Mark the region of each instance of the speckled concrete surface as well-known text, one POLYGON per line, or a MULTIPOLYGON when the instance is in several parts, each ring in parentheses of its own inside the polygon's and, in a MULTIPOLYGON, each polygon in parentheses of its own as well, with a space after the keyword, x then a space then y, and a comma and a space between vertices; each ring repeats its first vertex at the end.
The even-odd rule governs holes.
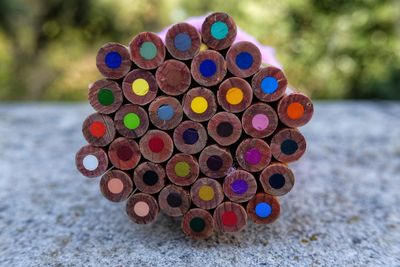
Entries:
POLYGON ((161 216, 156 223, 150 226, 135 225, 125 216, 123 204, 112 204, 102 197, 98 188, 98 180, 87 180, 74 169, 74 154, 84 142, 80 129, 83 118, 92 111, 87 105, 0 105, 0 266, 259 266, 400 266, 400 103, 363 103, 343 102, 338 103, 317 103, 315 119, 303 131, 308 141, 308 151, 300 162, 292 165, 297 178, 295 188, 286 196, 281 198, 282 215, 275 224, 267 226, 248 225, 247 230, 235 235, 218 235, 206 241, 192 241, 184 236, 177 221, 161 216))

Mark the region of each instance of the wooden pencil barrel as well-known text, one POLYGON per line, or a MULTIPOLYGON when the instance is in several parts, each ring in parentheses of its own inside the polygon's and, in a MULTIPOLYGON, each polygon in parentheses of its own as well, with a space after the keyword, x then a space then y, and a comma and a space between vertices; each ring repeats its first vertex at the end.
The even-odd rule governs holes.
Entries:
POLYGON ((107 155, 104 149, 96 147, 90 145, 86 145, 79 149, 76 155, 75 159, 75 163, 78 171, 88 178, 92 178, 100 176, 108 169, 109 163, 107 155))
POLYGON ((146 159, 155 163, 159 163, 167 161, 171 156, 173 152, 173 143, 171 137, 165 132, 158 130, 151 130, 146 133, 141 139, 139 143, 140 151, 142 152, 142 156, 146 159))
POLYGON ((104 77, 111 79, 119 79, 125 76, 129 71, 131 67, 132 63, 130 59, 130 54, 128 48, 123 45, 116 43, 110 42, 112 43, 107 43, 102 46, 99 50, 96 57, 96 64, 99 71, 104 77))
POLYGON ((261 53, 258 47, 252 43, 247 41, 242 41, 234 44, 230 47, 226 55, 227 67, 230 73, 231 73, 235 76, 242 78, 246 78, 256 73, 259 69, 261 65, 262 58, 261 53))
POLYGON ((134 69, 126 75, 122 83, 122 87, 123 93, 126 99, 133 104, 141 105, 145 105, 151 102, 156 97, 158 90, 157 82, 154 76, 151 72, 144 70, 138 69, 134 69))
POLYGON ((109 116, 98 113, 93 113, 86 118, 83 123, 82 128, 82 132, 84 137, 88 143, 94 146, 98 146, 103 147, 111 143, 115 136, 115 131, 114 124, 113 120, 109 116))
POLYGON ((183 122, 176 127, 173 134, 173 140, 175 145, 178 150, 184 153, 189 154, 195 154, 199 152, 206 146, 208 137, 205 129, 203 125, 199 123, 187 120, 183 122))
POLYGON ((116 130, 123 136, 130 138, 137 138, 143 136, 146 132, 149 126, 149 121, 147 113, 143 108, 137 105, 127 104, 122 106, 116 113, 114 118, 114 122, 116 130))
POLYGON ((175 96, 180 95, 187 91, 191 83, 191 73, 189 69, 186 64, 182 62, 177 60, 172 59, 166 61, 160 65, 156 72, 156 80, 159 87, 165 94, 175 96))
POLYGON ((213 233, 214 229, 214 221, 212 215, 207 211, 199 208, 195 208, 188 211, 184 216, 182 220, 182 224, 181 226, 184 233, 188 236, 194 239, 205 239, 211 237, 213 233))
POLYGON ((138 224, 149 224, 155 220, 159 212, 159 207, 155 198, 148 194, 142 193, 138 193, 130 196, 127 201, 126 206, 126 212, 129 218, 134 222, 138 224))
POLYGON ((139 162, 141 158, 141 153, 138 144, 134 140, 123 137, 119 137, 114 140, 110 145, 108 149, 108 153, 109 159, 113 166, 119 169, 124 170, 129 170, 135 168, 139 162))
POLYGON ((171 157, 166 166, 166 172, 167 176, 171 182, 179 186, 188 186, 194 183, 197 178, 198 178, 199 174, 199 166, 196 158, 188 154, 179 153, 171 157))
POLYGON ((232 156, 228 150, 220 147, 216 145, 210 145, 205 148, 200 154, 199 159, 199 165, 200 169, 206 176, 214 178, 219 178, 227 175, 228 171, 232 166, 233 162, 232 156))
POLYGON ((270 195, 279 196, 285 195, 292 189, 294 185, 295 179, 293 172, 284 164, 278 163, 271 163, 268 167, 264 169, 260 175, 260 182, 263 188, 264 192, 270 195))
POLYGON ((224 112, 219 112, 212 117, 209 121, 207 127, 208 134, 221 146, 228 146, 238 141, 241 136, 242 132, 242 126, 240 121, 238 117, 232 113, 224 112))
POLYGON ((237 34, 237 30, 236 25, 233 19, 228 14, 220 12, 216 12, 211 14, 205 18, 201 28, 201 33, 203 41, 209 48, 217 50, 222 50, 227 48, 233 43, 235 39, 237 34))
POLYGON ((179 23, 172 26, 167 32, 165 42, 166 47, 170 54, 175 58, 181 60, 187 60, 191 59, 200 51, 201 41, 201 37, 199 33, 195 27, 190 24, 186 23, 179 23))
POLYGON ((191 198, 193 203, 198 207, 203 209, 207 209, 207 210, 216 208, 224 199, 222 188, 220 183, 214 179, 208 178, 200 178, 191 186, 190 193, 191 198))
POLYGON ((122 105, 123 99, 122 91, 119 85, 115 81, 108 80, 102 79, 104 80, 99 80, 90 85, 88 98, 91 105, 97 112, 104 114, 109 114, 113 113, 122 105))
POLYGON ((141 192, 149 194, 154 194, 159 192, 165 185, 165 178, 166 176, 165 171, 162 165, 150 162, 143 162, 135 168, 133 175, 133 180, 135 185, 141 192))
POLYGON ((227 72, 226 62, 223 56, 219 53, 215 51, 211 50, 207 50, 199 53, 194 57, 191 63, 191 73, 193 78, 196 82, 202 86, 207 86, 207 87, 216 85, 220 83, 224 78, 227 72))
POLYGON ((257 172, 263 170, 270 163, 271 157, 271 150, 269 146, 266 142, 261 139, 253 138, 249 138, 242 141, 237 148, 236 153, 236 159, 241 167, 246 170, 250 172, 257 172))
POLYGON ((181 187, 174 185, 168 185, 162 189, 158 197, 158 202, 161 210, 167 215, 173 217, 177 217, 182 216, 190 209, 191 201, 189 193, 181 187))
POLYGON ((310 98, 305 95, 301 93, 291 93, 284 96, 279 102, 277 107, 277 111, 279 118, 283 124, 289 127, 295 128, 303 126, 308 123, 311 119, 314 111, 313 104, 310 98))
POLYGON ((266 194, 262 193, 258 193, 255 197, 248 202, 246 209, 247 213, 249 217, 254 223, 259 224, 268 224, 273 222, 279 217, 280 213, 280 205, 277 199, 273 196, 266 194))
POLYGON ((219 104, 225 111, 234 113, 238 113, 243 111, 251 105, 253 97, 253 91, 251 87, 248 82, 243 79, 237 77, 233 77, 227 79, 220 84, 219 89, 217 93, 217 99, 219 104))
POLYGON ((272 102, 277 100, 281 98, 284 94, 288 83, 286 77, 282 71, 278 68, 272 66, 268 66, 261 69, 253 76, 252 81, 252 86, 254 94, 258 99, 264 102, 272 102))
POLYGON ((246 171, 242 170, 236 170, 227 175, 225 179, 224 178, 223 189, 224 193, 231 201, 240 203, 245 202, 253 198, 257 191, 257 182, 254 176, 250 173, 246 171))
POLYGON ((285 128, 281 130, 274 134, 271 141, 271 152, 274 158, 279 161, 287 163, 295 161, 302 157, 305 152, 306 148, 306 142, 304 136, 296 129, 285 128))
POLYGON ((213 216, 215 224, 216 229, 221 232, 238 232, 244 229, 247 223, 247 215, 245 209, 239 204, 227 201, 229 202, 224 202, 219 205, 214 211, 213 216))
POLYGON ((149 32, 142 32, 135 36, 129 44, 129 47, 131 55, 131 59, 138 67, 143 69, 148 70, 154 69, 160 66, 164 61, 166 53, 165 47, 161 39, 155 33, 149 32))
POLYGON ((250 135, 251 137, 258 138, 264 138, 269 136, 274 133, 277 128, 279 120, 277 115, 275 111, 271 106, 266 103, 257 103, 252 105, 243 113, 242 120, 242 126, 246 134, 250 135))
POLYGON ((210 90, 206 88, 202 87, 198 87, 191 89, 184 95, 182 103, 184 112, 188 118, 194 121, 199 122, 207 121, 216 113, 217 107, 216 99, 214 93, 210 90))
POLYGON ((158 96, 150 105, 148 111, 150 120, 154 126, 158 128, 163 130, 167 130, 175 128, 182 120, 183 116, 183 112, 182 107, 180 103, 177 99, 173 97, 163 96, 158 96))
POLYGON ((100 181, 100 188, 101 192, 105 198, 113 202, 120 202, 126 200, 133 191, 133 183, 131 177, 125 172, 118 170, 110 170, 103 175, 100 181))

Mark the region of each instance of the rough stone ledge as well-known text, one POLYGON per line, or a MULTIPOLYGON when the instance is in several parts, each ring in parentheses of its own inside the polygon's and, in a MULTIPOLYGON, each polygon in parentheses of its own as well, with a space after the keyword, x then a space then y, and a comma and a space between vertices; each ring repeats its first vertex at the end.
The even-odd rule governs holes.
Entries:
POLYGON ((102 197, 97 186, 98 180, 85 179, 74 168, 74 154, 84 143, 80 128, 84 117, 93 111, 85 104, 74 105, 66 104, 0 104, 0 266, 222 266, 400 266, 400 103, 390 102, 317 102, 315 116, 309 125, 301 129, 308 139, 308 152, 298 163, 292 164, 297 180, 294 188, 288 195, 281 198, 282 215, 275 224, 267 226, 248 225, 247 230, 235 235, 217 235, 206 241, 192 241, 184 236, 177 221, 161 216, 154 225, 142 226, 131 223, 125 214, 123 204, 112 204, 102 197))

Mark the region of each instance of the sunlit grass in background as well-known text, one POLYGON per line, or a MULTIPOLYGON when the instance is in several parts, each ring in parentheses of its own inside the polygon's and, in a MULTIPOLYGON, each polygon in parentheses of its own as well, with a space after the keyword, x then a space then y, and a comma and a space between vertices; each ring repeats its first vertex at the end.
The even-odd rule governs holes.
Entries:
POLYGON ((203 15, 212 11, 223 11, 232 15, 238 25, 244 30, 258 38, 262 43, 276 48, 278 59, 282 64, 291 84, 317 98, 333 99, 352 98, 400 99, 400 1, 394 0, 307 0, 303 1, 291 0, 280 1, 272 0, 259 1, 255 0, 218 1, 192 0, 153 0, 149 1, 115 0, 41 0, 37 1, 21 0, 1 0, 0 5, 0 100, 50 100, 63 101, 82 100, 86 98, 88 84, 100 78, 95 65, 95 56, 98 48, 105 42, 114 41, 127 44, 134 35, 142 31, 159 31, 170 24, 182 21, 191 16, 203 15))

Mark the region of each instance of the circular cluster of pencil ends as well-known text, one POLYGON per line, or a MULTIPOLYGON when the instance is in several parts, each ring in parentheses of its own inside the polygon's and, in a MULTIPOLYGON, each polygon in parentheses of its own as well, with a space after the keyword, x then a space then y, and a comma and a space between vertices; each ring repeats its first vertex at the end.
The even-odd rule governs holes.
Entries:
POLYGON ((168 31, 164 41, 154 33, 143 32, 135 36, 127 47, 118 43, 107 43, 98 50, 96 61, 98 70, 105 78, 89 85, 89 102, 96 112, 87 117, 83 123, 82 132, 88 144, 80 149, 76 156, 77 169, 84 175, 91 178, 101 176, 100 185, 101 193, 109 200, 115 202, 126 201, 126 213, 135 223, 142 224, 152 223, 160 212, 173 217, 182 217, 182 228, 185 234, 196 239, 211 237, 214 231, 229 232, 238 232, 246 226, 248 219, 260 224, 273 223, 281 213, 278 198, 291 190, 295 181, 294 173, 288 168, 288 163, 298 160, 306 151, 306 140, 297 128, 303 126, 312 118, 313 104, 306 95, 288 89, 288 82, 281 69, 262 64, 260 50, 250 42, 234 42, 237 32, 235 21, 226 13, 214 13, 206 17, 200 31, 190 24, 180 23, 172 26, 168 31))

